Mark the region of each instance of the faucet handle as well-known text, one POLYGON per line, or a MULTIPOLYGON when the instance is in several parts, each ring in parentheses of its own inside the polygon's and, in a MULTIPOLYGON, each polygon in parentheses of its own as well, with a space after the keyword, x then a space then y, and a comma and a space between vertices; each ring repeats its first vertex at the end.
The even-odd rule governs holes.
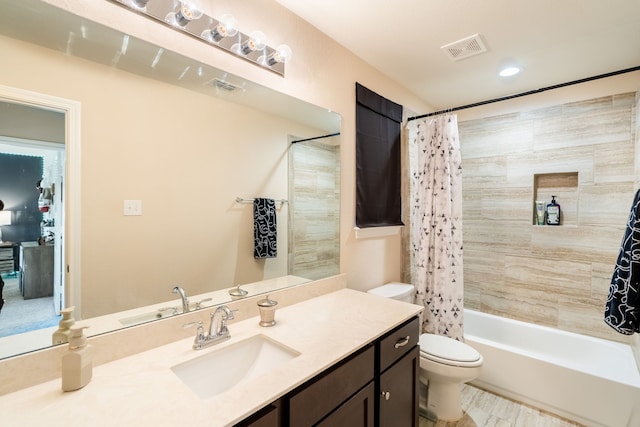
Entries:
POLYGON ((201 300, 195 303, 195 309, 203 309, 202 304, 206 302, 212 301, 212 298, 210 297, 201 300))
POLYGON ((227 316, 225 320, 234 320, 235 318, 233 313, 237 312, 240 310, 238 309, 229 309, 228 313, 227 311, 227 316))
POLYGON ((228 320, 232 320, 235 318, 233 313, 239 311, 238 309, 232 310, 227 308, 222 314, 221 319, 220 330, 221 334, 228 334, 229 332, 227 326, 227 322, 228 320))
POLYGON ((196 336, 194 340, 193 348, 198 349, 202 348, 203 344, 205 343, 206 339, 204 332, 203 321, 193 321, 195 322, 190 322, 183 325, 185 329, 193 326, 197 326, 196 336))

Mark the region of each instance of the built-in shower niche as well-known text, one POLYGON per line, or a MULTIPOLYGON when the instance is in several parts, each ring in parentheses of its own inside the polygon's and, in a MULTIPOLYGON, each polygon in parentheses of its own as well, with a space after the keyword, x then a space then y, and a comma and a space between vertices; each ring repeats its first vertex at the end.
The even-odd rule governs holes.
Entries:
POLYGON ((548 173, 534 174, 532 212, 532 224, 536 226, 536 201, 544 201, 545 206, 552 201, 552 196, 555 196, 556 202, 561 206, 561 211, 560 226, 576 226, 578 222, 579 189, 578 184, 578 172, 556 172, 554 173, 548 173))

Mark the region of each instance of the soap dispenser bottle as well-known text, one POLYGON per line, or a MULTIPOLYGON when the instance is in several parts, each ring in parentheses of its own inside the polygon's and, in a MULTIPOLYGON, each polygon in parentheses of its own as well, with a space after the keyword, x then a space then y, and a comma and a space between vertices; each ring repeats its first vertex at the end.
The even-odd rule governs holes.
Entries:
POLYGON ((69 352, 62 357, 62 391, 71 391, 79 389, 88 384, 92 377, 92 348, 87 342, 86 337, 83 332, 86 326, 72 326, 69 342, 69 352))
POLYGON ((73 313, 75 307, 73 306, 60 310, 62 317, 59 323, 59 328, 53 333, 52 338, 52 344, 55 345, 61 344, 69 342, 70 332, 71 334, 71 329, 70 329, 75 322, 74 318, 72 317, 73 313))
POLYGON ((552 196, 552 200, 551 203, 547 204, 546 209, 546 221, 547 225, 560 225, 561 212, 560 205, 556 203, 555 196, 552 196))

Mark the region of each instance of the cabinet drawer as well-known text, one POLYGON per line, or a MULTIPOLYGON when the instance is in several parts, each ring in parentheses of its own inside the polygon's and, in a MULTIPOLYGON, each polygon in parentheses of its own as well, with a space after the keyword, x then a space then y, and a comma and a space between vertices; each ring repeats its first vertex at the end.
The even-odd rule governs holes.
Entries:
POLYGON ((415 318, 390 333, 380 341, 380 372, 382 372, 397 360, 418 344, 419 336, 419 319, 415 318))
POLYGON ((308 386, 292 395, 289 401, 290 425, 298 427, 314 425, 329 413, 357 392, 374 378, 375 351, 373 345, 369 348, 340 365, 326 374, 312 381, 308 386))

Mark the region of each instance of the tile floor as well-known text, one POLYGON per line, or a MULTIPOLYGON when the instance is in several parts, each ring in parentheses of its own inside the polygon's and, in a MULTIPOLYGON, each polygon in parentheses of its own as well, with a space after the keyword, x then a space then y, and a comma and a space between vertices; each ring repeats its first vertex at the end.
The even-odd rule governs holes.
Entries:
POLYGON ((552 415, 533 408, 496 395, 469 385, 464 384, 463 388, 462 403, 464 415, 461 420, 454 422, 439 421, 435 422, 420 418, 418 427, 581 427, 582 425, 552 415))

